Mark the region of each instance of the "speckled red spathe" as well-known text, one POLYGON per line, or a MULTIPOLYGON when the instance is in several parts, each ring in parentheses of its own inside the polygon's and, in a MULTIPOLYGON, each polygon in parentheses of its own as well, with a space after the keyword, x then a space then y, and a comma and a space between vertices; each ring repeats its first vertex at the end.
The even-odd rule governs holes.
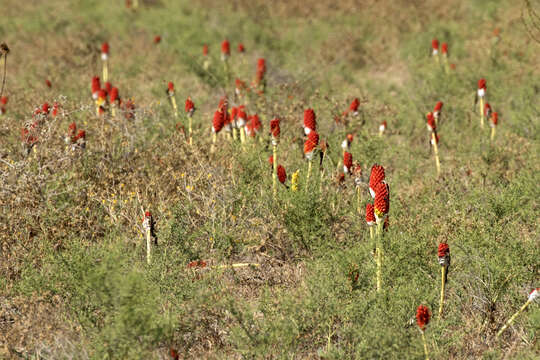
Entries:
POLYGON ((207 56, 209 52, 208 47, 207 43, 206 45, 205 43, 203 46, 203 55, 206 56, 207 56))
POLYGON ((52 86, 52 84, 50 80, 48 78, 47 80, 46 78, 45 83, 48 88, 51 88, 52 86))
POLYGON ((439 41, 437 39, 433 39, 432 42, 432 49, 434 50, 438 50, 439 48, 439 41))
POLYGON ((280 136, 280 119, 278 118, 276 118, 270 121, 270 131, 273 138, 278 139, 280 136))
POLYGON ((442 101, 438 101, 435 106, 434 108, 434 112, 439 112, 441 111, 443 106, 443 102, 442 101))
POLYGON ((304 154, 308 154, 312 152, 317 146, 319 142, 319 136, 317 132, 313 131, 311 131, 308 135, 306 140, 304 144, 304 154))
POLYGON ((352 154, 346 151, 345 150, 343 158, 344 170, 345 173, 350 173, 353 163, 353 159, 352 154))
POLYGON ((368 225, 372 226, 375 222, 376 221, 374 213, 374 208, 373 204, 369 203, 367 204, 366 205, 366 221, 368 225))
POLYGON ((8 97, 6 96, 2 96, 0 99, 0 104, 2 105, 6 105, 8 102, 8 97))
POLYGON ((278 165, 277 170, 277 176, 280 183, 284 184, 287 178, 286 170, 285 169, 282 165, 278 165))
POLYGON ((369 187, 372 192, 373 190, 372 197, 375 197, 375 189, 376 185, 382 182, 385 178, 385 172, 384 168, 380 165, 378 164, 374 164, 371 169, 370 177, 369 182, 369 187))
POLYGON ((241 43, 239 43, 237 48, 238 52, 243 53, 245 52, 245 48, 243 44, 241 43))
POLYGON ((104 42, 101 47, 101 53, 104 54, 108 55, 109 53, 109 46, 108 42, 104 42))
POLYGON ((426 306, 422 305, 419 305, 417 309, 416 316, 417 324, 422 331, 424 331, 430 320, 431 314, 429 310, 426 306))
POLYGON ((441 258, 442 258, 448 255, 450 251, 449 246, 447 243, 440 243, 438 246, 438 257, 441 258))
POLYGON ((161 36, 157 35, 154 37, 154 42, 155 44, 159 44, 161 41, 161 36))
POLYGON ((172 82, 168 82, 168 91, 169 95, 172 95, 174 92, 174 83, 172 82))
POLYGON ((304 111, 304 128, 306 128, 312 131, 316 131, 316 116, 314 110, 310 108, 309 108, 304 111))

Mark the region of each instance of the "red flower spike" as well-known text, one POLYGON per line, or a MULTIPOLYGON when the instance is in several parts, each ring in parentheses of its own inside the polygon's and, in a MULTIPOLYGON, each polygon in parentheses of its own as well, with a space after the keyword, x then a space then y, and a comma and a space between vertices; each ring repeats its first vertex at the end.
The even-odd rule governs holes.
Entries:
POLYGON ((271 165, 272 168, 273 166, 273 155, 270 155, 268 160, 270 165, 271 165))
POLYGON ((492 113, 492 109, 489 103, 487 101, 484 106, 484 116, 489 119, 490 118, 492 113))
POLYGON ((174 83, 172 82, 168 82, 168 91, 169 95, 173 95, 174 93, 174 83))
POLYGON ((434 108, 434 112, 439 112, 441 111, 443 106, 443 102, 439 101, 438 101, 435 106, 434 108))
POLYGON ((429 131, 436 131, 435 117, 434 116, 431 112, 426 115, 427 121, 427 127, 429 131))
POLYGON ((378 183, 375 188, 374 210, 376 217, 380 218, 387 214, 389 210, 389 189, 387 184, 383 182, 378 183))
POLYGON ((144 218, 151 217, 152 216, 150 211, 146 211, 144 216, 146 217, 144 218))
POLYGON ((52 86, 52 84, 50 80, 48 78, 47 80, 46 78, 45 83, 48 88, 51 88, 52 86))
POLYGON ((438 52, 439 46, 439 41, 437 39, 433 39, 432 42, 432 48, 434 53, 438 52))
POLYGON ((498 114, 497 112, 493 112, 491 115, 491 126, 493 127, 498 125, 498 114))
POLYGON ((448 52, 448 45, 445 41, 445 43, 442 43, 441 47, 441 51, 443 54, 447 54, 448 52))
POLYGON ((219 133, 223 127, 224 125, 224 114, 219 110, 217 110, 214 114, 212 131, 215 133, 219 133))
POLYGON ((155 44, 159 44, 161 41, 161 36, 157 35, 154 37, 154 42, 155 44))
POLYGON ((445 257, 445 256, 449 255, 450 250, 449 249, 449 245, 446 243, 440 243, 438 246, 438 257, 441 258, 445 257))
POLYGON ((223 55, 228 57, 230 54, 230 44, 228 40, 226 39, 222 42, 221 47, 222 56, 223 55))
POLYGON ((0 99, 0 104, 2 105, 6 105, 8 102, 8 97, 6 96, 2 96, 0 99))
POLYGON ((424 331, 430 320, 431 314, 429 310, 426 306, 422 305, 420 305, 419 307, 418 305, 416 316, 417 324, 422 331, 424 331))
POLYGON ((307 134, 308 136, 311 131, 316 131, 316 117, 315 113, 313 109, 309 108, 304 111, 304 129, 306 136, 307 134))
POLYGON ((196 260, 189 263, 188 263, 187 267, 190 268, 204 268, 208 265, 207 264, 205 261, 201 260, 196 260))
POLYGON ((108 93, 110 92, 112 88, 112 84, 110 82, 106 82, 105 85, 105 89, 107 92, 108 93))
POLYGON ((259 133, 262 129, 262 124, 257 114, 256 114, 254 116, 253 114, 251 121, 252 121, 252 125, 253 131, 256 133, 252 136, 254 136, 259 133))
POLYGON ((84 140, 86 135, 84 130, 79 130, 76 136, 75 137, 75 141, 80 140, 78 139, 82 139, 84 140))
POLYGON ((133 100, 129 100, 124 103, 124 117, 128 120, 133 119, 135 116, 135 112, 136 108, 135 104, 133 100))
POLYGON ((112 87, 109 94, 109 98, 111 103, 114 103, 119 101, 119 91, 117 87, 112 87))
POLYGON ((105 89, 101 89, 100 91, 99 89, 98 95, 98 99, 104 101, 108 100, 107 99, 107 91, 105 89))
POLYGON ((355 98, 350 105, 349 110, 355 114, 357 113, 360 103, 358 99, 359 98, 355 98))
POLYGON ((238 52, 243 53, 245 52, 245 48, 243 44, 241 43, 239 43, 238 46, 238 52))
POLYGON ((192 116, 195 110, 195 106, 193 101, 192 100, 190 96, 187 97, 185 104, 185 110, 188 115, 188 116, 192 116))
POLYGON ((263 73, 263 75, 266 71, 266 63, 264 58, 259 58, 257 61, 257 71, 263 73))
POLYGON ((108 42, 104 42, 101 47, 101 53, 104 54, 108 55, 109 53, 109 46, 108 42))
POLYGON ((279 181, 283 184, 284 184, 287 178, 286 170, 285 169, 282 165, 278 165, 277 170, 277 176, 279 181))
POLYGON ((384 168, 380 165, 378 164, 374 164, 371 169, 370 177, 369 182, 369 189, 372 197, 374 198, 375 196, 375 189, 378 184, 382 182, 385 178, 385 172, 384 168))
POLYGON ((376 219, 375 218, 374 212, 374 208, 373 204, 369 203, 367 204, 366 205, 366 219, 367 225, 371 226, 375 224, 376 219))
POLYGON ((481 78, 478 82, 478 88, 479 90, 482 89, 486 90, 486 80, 483 78, 481 78))
POLYGON ((203 46, 203 54, 204 56, 208 56, 208 46, 209 45, 205 44, 203 46))
POLYGON ((353 162, 352 154, 348 152, 344 152, 343 165, 344 163, 344 173, 348 174, 352 168, 353 162))
POLYGON ((43 104, 41 109, 44 114, 47 115, 49 114, 50 108, 48 103, 47 102, 43 104))
POLYGON ((304 144, 304 154, 308 157, 309 157, 317 146, 319 142, 319 136, 316 131, 311 131, 308 135, 306 140, 304 144))
POLYGON ((56 117, 58 115, 59 105, 56 101, 53 105, 53 108, 51 113, 53 117, 56 117))
POLYGON ((338 184, 341 185, 345 182, 345 174, 342 172, 338 174, 337 179, 336 179, 338 184))
POLYGON ((242 127, 246 125, 247 115, 245 111, 245 107, 246 106, 242 105, 238 107, 237 118, 237 125, 238 127, 242 127))
POLYGON ((71 137, 75 136, 76 130, 77 129, 76 124, 77 123, 73 122, 69 125, 68 130, 68 136, 71 137))
POLYGON ((236 121, 238 113, 238 108, 236 107, 232 107, 230 113, 233 123, 234 122, 236 121))
POLYGON ((170 348, 170 350, 169 354, 172 360, 177 360, 179 359, 179 355, 177 351, 173 348, 170 348))
POLYGON ((270 121, 270 132, 273 138, 275 139, 279 139, 280 135, 280 119, 276 118, 270 121))
POLYGON ((101 88, 100 83, 100 78, 96 76, 92 78, 91 86, 92 96, 95 99, 93 100, 97 100, 98 96, 98 92, 99 92, 101 88))

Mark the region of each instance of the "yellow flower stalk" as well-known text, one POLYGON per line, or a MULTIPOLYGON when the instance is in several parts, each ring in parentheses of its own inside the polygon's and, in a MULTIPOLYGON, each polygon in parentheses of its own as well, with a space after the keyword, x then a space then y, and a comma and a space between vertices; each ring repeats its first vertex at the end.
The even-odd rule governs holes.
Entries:
POLYGON ((445 292, 445 286, 447 278, 447 274, 448 268, 450 264, 450 250, 448 244, 444 243, 440 243, 438 247, 438 261, 441 267, 441 289, 439 311, 439 318, 441 318, 443 313, 444 300, 445 292))
POLYGON ((298 186, 299 170, 298 170, 294 172, 291 177, 291 191, 295 192, 298 191, 298 186))
POLYGON ((495 337, 499 337, 513 322, 529 305, 537 299, 540 298, 540 288, 537 288, 532 290, 528 297, 527 301, 525 303, 505 324, 499 331, 495 337))

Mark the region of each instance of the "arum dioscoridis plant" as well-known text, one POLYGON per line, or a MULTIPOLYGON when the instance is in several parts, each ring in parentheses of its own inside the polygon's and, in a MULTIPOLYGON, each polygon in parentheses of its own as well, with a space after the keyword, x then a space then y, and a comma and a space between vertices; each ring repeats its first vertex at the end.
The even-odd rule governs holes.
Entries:
POLYGON ((441 119, 441 115, 442 111, 443 103, 442 101, 438 101, 435 106, 433 112, 433 116, 435 120, 435 125, 438 126, 439 124, 439 120, 441 119))
POLYGON ((370 235, 370 239, 373 239, 373 225, 375 225, 376 221, 374 213, 374 209, 373 204, 369 203, 367 204, 366 205, 366 222, 369 228, 370 235))
MULTIPOLYGON (((383 226, 389 211, 389 202, 390 198, 389 191, 389 187, 385 180, 385 173, 384 169, 381 165, 375 164, 372 166, 369 183, 369 189, 370 193, 374 199, 373 207, 375 219, 377 226, 376 232, 377 236, 376 243, 376 256, 377 266, 376 277, 377 291, 380 291, 382 286, 382 246, 383 226)), ((366 213, 366 220, 368 216, 366 213)))
POLYGON ((107 82, 108 80, 108 68, 109 50, 109 46, 108 42, 103 42, 101 48, 102 69, 103 79, 103 81, 107 82))
POLYGON ((192 118, 194 113, 196 109, 194 103, 189 95, 185 103, 185 109, 186 115, 188 118, 188 139, 189 145, 192 145, 192 118))
POLYGON ((425 329, 426 327, 429 323, 431 316, 431 314, 429 310, 426 306, 422 305, 420 305, 417 309, 416 316, 417 324, 419 328, 421 333, 425 356, 426 360, 429 360, 429 356, 427 347, 427 343, 425 337, 425 329))
POLYGON ((203 46, 203 69, 207 71, 209 71, 208 70, 210 66, 210 60, 208 55, 209 51, 208 46, 209 45, 205 44, 203 46))
POLYGON ((274 198, 277 194, 277 169, 278 165, 277 160, 278 159, 277 155, 278 151, 277 152, 277 147, 279 143, 280 135, 280 119, 276 118, 270 121, 270 129, 273 151, 273 173, 272 177, 273 181, 273 192, 274 198))
POLYGON ((447 243, 440 243, 438 247, 438 262, 441 267, 441 289, 440 300, 439 313, 439 318, 442 317, 444 303, 445 289, 445 285, 447 280, 448 270, 450 263, 450 251, 449 247, 447 243))
POLYGON ((445 71, 448 75, 450 73, 450 69, 448 61, 448 45, 445 41, 445 43, 442 43, 441 48, 443 63, 445 70, 445 71))
POLYGON ((439 157, 438 147, 438 143, 440 138, 438 134, 437 133, 436 123, 434 115, 431 112, 426 115, 427 119, 427 127, 429 132, 430 130, 430 142, 431 146, 433 146, 435 158, 436 162, 437 176, 439 176, 441 171, 441 167, 439 157))
POLYGON ((496 128, 498 124, 498 114, 497 112, 493 112, 491 115, 490 119, 491 133, 491 138, 490 136, 491 141, 493 141, 495 137, 496 132, 496 128))
POLYGON ((228 82, 230 78, 229 67, 228 60, 230 56, 230 42, 226 39, 222 42, 221 47, 221 58, 224 64, 224 69, 227 81, 228 82))
POLYGON ((170 102, 173 109, 173 113, 175 118, 179 117, 178 116, 178 110, 176 101, 175 96, 174 82, 168 82, 168 86, 166 92, 168 96, 170 102))
POLYGON ((439 42, 437 39, 433 39, 432 42, 432 56, 435 60, 436 63, 439 64, 439 42))
POLYGON ((498 337, 511 325, 518 315, 522 313, 530 304, 540 298, 540 288, 535 288, 529 293, 528 298, 524 305, 514 314, 510 317, 510 318, 505 324, 498 332, 496 336, 497 337, 498 337))
POLYGON ((306 140, 304 144, 304 154, 308 162, 308 169, 306 177, 306 191, 307 191, 311 173, 312 169, 312 161, 317 147, 319 142, 319 137, 318 133, 314 130, 310 130, 306 140))
POLYGON ((111 114, 114 118, 116 115, 116 110, 120 105, 121 100, 119 95, 119 91, 117 87, 112 87, 110 93, 109 92, 109 97, 111 109, 111 114))
POLYGON ((481 128, 484 128, 484 119, 485 115, 484 111, 485 109, 485 105, 484 105, 487 89, 486 80, 482 77, 478 82, 478 87, 475 99, 475 106, 478 101, 479 101, 480 120, 481 128))
POLYGON ((217 140, 217 135, 222 129, 224 125, 224 115, 222 109, 223 108, 219 108, 215 111, 212 124, 212 143, 210 152, 213 153, 215 150, 215 148, 217 140))
POLYGON ((379 137, 382 137, 387 128, 387 121, 385 120, 383 120, 379 126, 379 137))

